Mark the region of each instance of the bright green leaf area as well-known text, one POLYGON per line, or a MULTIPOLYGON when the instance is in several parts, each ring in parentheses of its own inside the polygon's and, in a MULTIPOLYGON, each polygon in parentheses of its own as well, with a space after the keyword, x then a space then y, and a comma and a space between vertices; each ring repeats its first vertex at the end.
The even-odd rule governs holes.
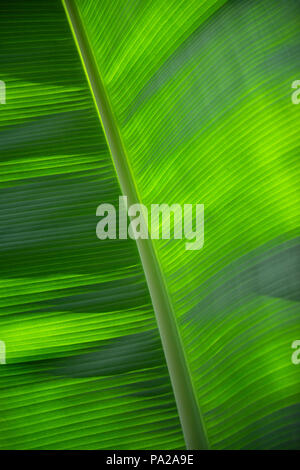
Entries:
POLYGON ((300 422, 300 370, 291 361, 291 343, 300 337, 300 273, 299 222, 300 152, 299 129, 300 107, 291 103, 292 82, 300 77, 300 6, 297 0, 202 1, 156 0, 149 2, 97 0, 74 0, 98 68, 94 72, 103 83, 141 201, 149 208, 152 203, 205 204, 205 243, 201 251, 185 251, 185 240, 154 240, 153 244, 182 343, 186 361, 211 448, 299 448, 300 422))
POLYGON ((59 0, 16 2, 2 0, 0 7, 1 78, 6 84, 6 105, 0 105, 0 199, 0 260, 0 340, 6 342, 7 364, 0 366, 0 449, 133 449, 185 448, 172 389, 147 286, 135 243, 131 240, 113 240, 101 241, 96 238, 96 207, 103 202, 117 204, 120 190, 114 168, 62 4, 59 0))

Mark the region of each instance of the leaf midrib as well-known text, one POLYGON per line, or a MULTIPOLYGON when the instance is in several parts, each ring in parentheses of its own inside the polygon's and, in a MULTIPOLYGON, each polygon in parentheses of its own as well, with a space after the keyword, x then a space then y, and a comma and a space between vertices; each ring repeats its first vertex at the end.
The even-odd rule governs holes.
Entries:
MULTIPOLYGON (((209 448, 205 427, 192 381, 172 306, 170 301, 162 272, 151 240, 136 240, 142 264, 146 278, 157 321, 176 402, 187 449, 205 449, 209 448)), ((72 32, 91 91, 97 112, 102 125, 107 143, 121 188, 123 194, 127 195, 129 205, 141 202, 127 155, 113 113, 98 67, 86 34, 75 2, 71 0, 62 0, 72 32)))

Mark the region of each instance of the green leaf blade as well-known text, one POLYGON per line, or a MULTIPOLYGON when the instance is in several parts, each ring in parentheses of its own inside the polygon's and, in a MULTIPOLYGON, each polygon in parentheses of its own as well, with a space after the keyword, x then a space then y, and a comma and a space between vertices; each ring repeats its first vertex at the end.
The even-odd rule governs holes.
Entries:
POLYGON ((0 213, 1 233, 0 320, 0 340, 6 343, 6 364, 0 366, 0 449, 73 449, 182 448, 184 444, 176 407, 148 290, 134 241, 101 241, 96 238, 96 207, 103 202, 117 204, 120 191, 104 136, 100 128, 88 87, 61 2, 27 2, 15 8, 14 2, 1 2, 0 40, 5 52, 3 62, 8 101, 0 109, 1 122, 0 213))
POLYGON ((212 2, 153 2, 141 5, 116 3, 112 10, 106 2, 86 1, 76 3, 118 129, 131 171, 128 177, 137 189, 139 200, 149 208, 152 203, 203 203, 205 207, 205 244, 201 252, 185 252, 185 241, 153 241, 153 248, 171 307, 193 389, 196 393, 199 408, 203 413, 205 429, 212 448, 296 448, 299 430, 299 374, 291 359, 291 344, 299 335, 299 174, 298 108, 291 105, 291 84, 297 77, 297 51, 299 47, 299 6, 297 2, 216 2, 214 11, 208 19, 204 11, 212 2))

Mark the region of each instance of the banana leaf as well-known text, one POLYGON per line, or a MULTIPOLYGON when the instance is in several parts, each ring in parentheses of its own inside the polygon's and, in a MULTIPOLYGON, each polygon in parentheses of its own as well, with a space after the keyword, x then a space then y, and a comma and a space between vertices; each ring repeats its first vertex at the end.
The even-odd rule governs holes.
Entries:
POLYGON ((0 40, 3 47, 3 77, 7 89, 6 104, 1 107, 1 221, 1 277, 2 293, 0 337, 7 344, 7 364, 0 367, 2 448, 145 448, 244 449, 299 448, 300 422, 300 370, 291 360, 293 342, 300 337, 299 158, 298 109, 291 101, 292 83, 299 78, 300 6, 296 0, 152 1, 66 0, 43 3, 31 2, 13 9, 14 2, 2 2, 0 40), (105 201, 116 205, 121 191, 131 203, 204 204, 205 240, 202 250, 186 251, 184 240, 96 240, 96 205, 105 201))
POLYGON ((84 73, 61 2, 9 2, 1 2, 1 22, 0 31, 2 78, 6 85, 6 105, 1 108, 0 217, 1 221, 0 338, 6 345, 6 365, 0 365, 0 449, 71 449, 184 448, 184 443, 174 397, 148 290, 135 242, 131 240, 99 241, 96 237, 96 207, 103 202, 117 203, 120 190, 104 135, 101 129, 84 73))

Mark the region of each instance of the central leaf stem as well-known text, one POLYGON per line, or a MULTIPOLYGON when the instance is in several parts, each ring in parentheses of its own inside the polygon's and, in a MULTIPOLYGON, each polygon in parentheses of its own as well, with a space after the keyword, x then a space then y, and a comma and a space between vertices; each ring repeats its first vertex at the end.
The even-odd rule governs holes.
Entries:
MULTIPOLYGON (((139 252, 149 289, 155 313, 176 401, 185 440, 188 449, 208 449, 208 443, 203 421, 189 371, 175 317, 161 270, 151 240, 138 239, 137 243, 139 252)), ((123 194, 127 196, 129 205, 141 202, 139 198, 138 192, 118 127, 116 123, 108 97, 95 59, 86 34, 75 2, 71 0, 63 0, 64 6, 91 90, 97 111, 103 127, 123 194)))

